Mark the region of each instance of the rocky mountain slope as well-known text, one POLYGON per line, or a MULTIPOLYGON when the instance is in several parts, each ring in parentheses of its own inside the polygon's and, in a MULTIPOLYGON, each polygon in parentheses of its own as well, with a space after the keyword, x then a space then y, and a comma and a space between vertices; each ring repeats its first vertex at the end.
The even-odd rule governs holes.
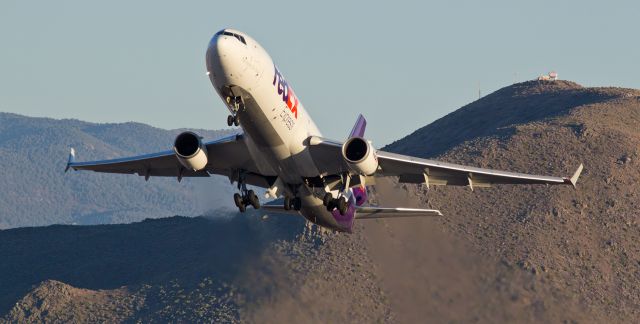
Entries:
POLYGON ((320 234, 306 227, 299 218, 271 216, 263 219, 260 211, 230 218, 171 218, 124 225, 82 226, 57 226, 0 230, 0 291, 10 291, 0 302, 5 321, 159 321, 330 322, 564 322, 568 323, 637 322, 640 318, 640 273, 639 212, 640 90, 612 88, 585 88, 570 81, 521 83, 509 86, 470 104, 385 148, 392 151, 485 167, 542 174, 570 175, 580 162, 586 166, 576 189, 565 186, 500 186, 478 189, 400 185, 392 181, 380 181, 371 194, 374 201, 385 205, 426 206, 441 209, 445 217, 364 221, 356 223, 356 234, 320 234))
MULTIPOLYGON (((230 185, 222 178, 200 179, 187 179, 178 185, 175 179, 152 178, 147 184, 142 177, 133 176, 100 174, 89 172, 75 172, 63 173, 70 147, 74 147, 78 153, 78 160, 106 159, 154 152, 169 149, 180 130, 168 131, 137 123, 109 124, 96 124, 73 120, 61 120, 28 117, 0 112, 0 194, 0 228, 45 225, 59 223, 97 224, 138 221, 150 216, 163 217, 177 214, 188 215, 199 215, 208 207, 198 200, 204 200, 204 191, 211 192, 211 206, 228 205, 229 198, 215 193, 230 192, 230 185)), ((206 138, 211 139, 226 135, 230 131, 196 131, 206 138)))
MULTIPOLYGON (((504 88, 437 121, 390 145, 388 150, 425 157, 437 157, 446 161, 500 169, 541 174, 571 175, 579 163, 584 163, 584 171, 575 190, 569 187, 523 186, 497 186, 493 188, 426 188, 419 186, 403 186, 395 202, 402 198, 408 204, 432 206, 441 210, 445 216, 433 222, 414 220, 403 222, 384 220, 385 232, 378 228, 375 242, 398 241, 405 249, 393 249, 378 257, 389 273, 405 267, 424 269, 431 264, 407 257, 429 253, 452 259, 428 246, 450 245, 424 237, 436 227, 449 237, 463 242, 471 256, 464 257, 482 261, 471 265, 477 269, 470 277, 486 282, 478 287, 486 290, 482 297, 465 288, 461 294, 470 298, 452 298, 460 301, 462 311, 454 315, 443 313, 447 303, 416 289, 398 290, 403 281, 391 283, 387 290, 396 291, 399 298, 414 294, 405 313, 415 317, 426 316, 448 320, 452 318, 469 321, 479 318, 488 321, 526 321, 635 322, 640 316, 640 265, 640 212, 640 168, 638 161, 640 150, 640 90, 609 88, 585 88, 573 82, 554 82, 525 82, 504 88), (395 264, 384 262, 390 253, 408 256, 395 264), (499 273, 505 271, 507 278, 518 275, 523 281, 505 280, 499 273), (480 308, 488 305, 500 305, 491 311, 480 308), (430 304, 444 308, 418 307, 430 304)), ((439 294, 450 290, 431 275, 412 272, 407 280, 440 286, 439 294)), ((458 282, 444 276, 445 283, 458 282)))
POLYGON ((248 322, 265 321, 345 322, 351 320, 366 322, 393 319, 387 301, 377 285, 371 262, 364 251, 361 234, 350 236, 339 234, 321 236, 309 229, 301 218, 287 216, 263 218, 257 212, 234 217, 196 218, 176 217, 145 221, 133 224, 81 226, 59 225, 40 228, 23 228, 0 231, 0 255, 3 261, 0 266, 0 314, 6 314, 0 322, 93 322, 97 321, 188 322, 248 322))

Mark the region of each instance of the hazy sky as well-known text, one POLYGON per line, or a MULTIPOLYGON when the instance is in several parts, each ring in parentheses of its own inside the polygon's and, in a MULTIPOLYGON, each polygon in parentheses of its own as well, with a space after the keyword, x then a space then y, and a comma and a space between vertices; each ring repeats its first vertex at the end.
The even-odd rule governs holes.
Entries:
POLYGON ((617 86, 640 88, 640 2, 588 1, 384 1, 382 6, 372 1, 212 1, 44 1, 0 0, 0 110, 28 115, 78 119, 99 122, 137 121, 164 128, 225 128, 227 111, 213 90, 205 74, 204 54, 210 37, 223 27, 234 27, 251 35, 267 49, 325 135, 342 140, 348 133, 358 113, 362 112, 369 121, 368 135, 378 147, 391 142, 477 98, 479 84, 483 95, 517 81, 530 79, 555 69, 561 78, 592 86, 617 86))

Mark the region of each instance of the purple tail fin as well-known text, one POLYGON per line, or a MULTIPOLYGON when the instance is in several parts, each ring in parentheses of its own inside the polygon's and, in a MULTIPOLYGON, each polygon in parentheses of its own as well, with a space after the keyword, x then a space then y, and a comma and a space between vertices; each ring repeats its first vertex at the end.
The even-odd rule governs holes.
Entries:
POLYGON ((350 132, 349 138, 356 137, 364 137, 367 122, 366 121, 366 120, 362 114, 360 114, 355 124, 352 129, 351 134, 350 132))

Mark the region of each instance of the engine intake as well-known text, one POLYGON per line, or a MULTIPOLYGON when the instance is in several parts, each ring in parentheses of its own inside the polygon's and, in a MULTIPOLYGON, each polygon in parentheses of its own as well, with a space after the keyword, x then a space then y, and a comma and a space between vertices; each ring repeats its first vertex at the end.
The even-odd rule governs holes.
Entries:
POLYGON ((181 133, 177 136, 174 142, 174 151, 180 163, 186 168, 194 171, 198 171, 204 169, 208 162, 207 151, 201 140, 201 137, 194 133, 189 131, 181 133))
POLYGON ((361 175, 369 176, 374 174, 378 167, 378 161, 375 154, 375 150, 370 143, 363 138, 359 137, 352 137, 343 144, 342 151, 343 158, 352 169, 355 172, 361 175))

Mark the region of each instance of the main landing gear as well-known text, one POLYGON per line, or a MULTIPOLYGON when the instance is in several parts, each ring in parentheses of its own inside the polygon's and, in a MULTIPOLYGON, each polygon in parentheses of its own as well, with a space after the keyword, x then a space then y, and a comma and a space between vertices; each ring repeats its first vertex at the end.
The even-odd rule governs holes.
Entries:
POLYGON ((333 198, 332 194, 327 192, 323 198, 323 204, 328 209, 326 210, 330 212, 337 208, 340 213, 343 217, 346 213, 348 208, 348 204, 346 198, 342 195, 338 198, 333 198))
POLYGON ((233 198, 235 204, 238 208, 240 212, 245 212, 247 206, 251 205, 255 209, 260 209, 260 204, 259 199, 253 190, 249 190, 242 194, 238 193, 235 193, 233 198))
POLYGON ((299 197, 292 198, 288 196, 284 198, 284 209, 286 210, 290 210, 292 209, 297 211, 301 210, 301 204, 302 206, 301 198, 299 197))
POLYGON ((253 190, 247 190, 242 173, 238 182, 238 188, 241 193, 235 193, 233 197, 235 205, 237 206, 240 212, 245 212, 248 205, 250 205, 255 209, 260 209, 260 204, 259 199, 253 190))

